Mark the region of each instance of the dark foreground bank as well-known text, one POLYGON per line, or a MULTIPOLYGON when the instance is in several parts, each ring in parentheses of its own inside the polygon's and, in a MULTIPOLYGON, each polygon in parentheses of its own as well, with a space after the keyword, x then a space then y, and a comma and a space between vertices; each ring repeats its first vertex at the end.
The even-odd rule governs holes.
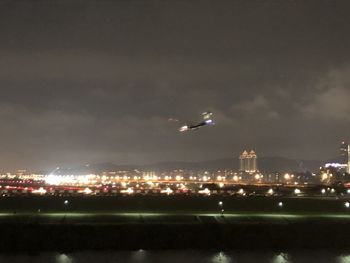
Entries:
POLYGON ((27 223, 1 223, 0 228, 1 233, 0 246, 0 252, 29 252, 58 251, 67 252, 85 250, 127 250, 154 249, 158 250, 167 249, 218 249, 222 250, 233 249, 247 249, 252 250, 271 249, 275 250, 316 248, 321 249, 350 249, 350 221, 340 221, 336 223, 324 219, 292 222, 282 224, 278 223, 257 222, 253 223, 212 223, 190 224, 163 224, 159 223, 131 224, 88 224, 84 225, 74 224, 49 224, 27 223))
POLYGON ((249 263, 340 263, 348 263, 350 259, 349 251, 338 251, 308 250, 303 249, 299 250, 278 251, 262 250, 258 251, 242 250, 231 250, 227 251, 213 250, 145 250, 123 251, 79 251, 71 253, 46 252, 38 253, 21 253, 17 254, 7 253, 0 253, 0 262, 23 263, 36 263, 40 262, 51 263, 94 263, 98 262, 109 263, 176 263, 249 263))

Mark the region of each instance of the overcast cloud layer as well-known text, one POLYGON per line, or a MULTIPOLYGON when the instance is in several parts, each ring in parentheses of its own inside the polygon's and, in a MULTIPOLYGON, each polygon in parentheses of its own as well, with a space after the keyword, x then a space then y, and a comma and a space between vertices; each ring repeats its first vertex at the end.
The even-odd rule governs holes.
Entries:
POLYGON ((173 160, 193 161, 226 157, 236 158, 244 148, 255 148, 260 155, 312 159, 324 159, 338 155, 339 141, 350 138, 350 21, 348 1, 22 1, 0 1, 0 170, 25 168, 36 169, 109 161, 122 164, 139 164, 173 160), (184 122, 194 120, 205 110, 214 111, 217 125, 193 133, 179 134, 176 129, 184 122), (168 118, 181 119, 180 123, 168 122, 168 118))

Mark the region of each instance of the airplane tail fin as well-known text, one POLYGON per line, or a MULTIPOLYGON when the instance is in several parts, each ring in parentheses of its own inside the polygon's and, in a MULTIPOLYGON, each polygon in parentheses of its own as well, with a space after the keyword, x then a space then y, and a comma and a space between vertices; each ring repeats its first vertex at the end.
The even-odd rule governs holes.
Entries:
POLYGON ((206 120, 210 119, 212 115, 212 112, 203 112, 202 115, 203 119, 206 120))

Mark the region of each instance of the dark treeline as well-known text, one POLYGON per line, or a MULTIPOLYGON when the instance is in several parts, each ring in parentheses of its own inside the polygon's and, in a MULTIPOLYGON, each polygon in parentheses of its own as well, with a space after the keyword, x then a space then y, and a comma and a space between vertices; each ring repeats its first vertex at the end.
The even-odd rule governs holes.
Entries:
POLYGON ((347 237, 350 233, 350 224, 345 222, 339 222, 335 224, 331 222, 307 222, 279 224, 269 223, 241 224, 162 224, 152 224, 92 225, 56 224, 0 224, 1 233, 0 246, 0 252, 30 252, 55 251, 68 252, 82 250, 110 250, 169 249, 247 249, 251 250, 268 249, 295 249, 306 248, 346 249, 350 248, 350 241, 347 237))

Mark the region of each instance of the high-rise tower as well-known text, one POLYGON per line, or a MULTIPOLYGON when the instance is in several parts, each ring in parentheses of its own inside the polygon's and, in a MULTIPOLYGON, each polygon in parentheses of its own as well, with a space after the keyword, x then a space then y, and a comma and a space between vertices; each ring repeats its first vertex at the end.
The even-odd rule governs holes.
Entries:
POLYGON ((249 161, 249 168, 251 172, 256 172, 257 170, 257 156, 254 150, 251 150, 249 156, 250 154, 250 158, 248 159, 249 161))
POLYGON ((239 157, 240 167, 240 171, 249 173, 253 173, 257 171, 257 156, 254 150, 251 150, 249 153, 246 149, 239 157))
POLYGON ((245 171, 246 169, 246 161, 248 154, 248 153, 245 149, 242 154, 239 157, 240 162, 240 166, 239 170, 241 171, 245 171))
POLYGON ((341 145, 341 151, 343 156, 344 154, 345 158, 345 159, 347 163, 347 167, 346 172, 350 174, 350 144, 344 141, 343 141, 341 145))
POLYGON ((348 155, 347 158, 348 156, 347 167, 347 173, 350 174, 350 144, 348 144, 347 155, 348 155))

